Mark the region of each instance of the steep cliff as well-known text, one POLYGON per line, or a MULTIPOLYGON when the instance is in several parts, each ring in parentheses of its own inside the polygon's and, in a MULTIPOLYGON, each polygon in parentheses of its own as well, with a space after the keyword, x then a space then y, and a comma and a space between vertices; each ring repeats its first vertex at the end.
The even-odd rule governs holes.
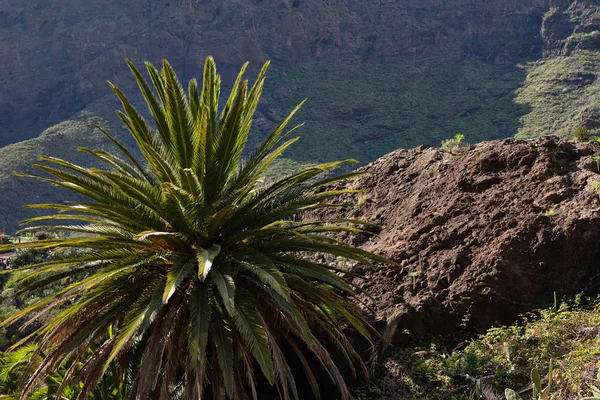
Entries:
POLYGON ((518 133, 518 137, 529 138, 551 133, 568 137, 579 127, 583 126, 591 130, 600 129, 600 2, 593 0, 580 0, 576 1, 552 0, 548 11, 544 14, 541 32, 543 40, 543 58, 527 66, 528 76, 518 94, 516 101, 530 108, 530 112, 522 118, 522 125, 518 133))
POLYGON ((0 56, 3 61, 0 67, 0 144, 7 144, 37 136, 42 129, 62 121, 107 93, 106 79, 122 84, 130 82, 123 59, 159 61, 163 58, 170 59, 184 79, 196 76, 206 55, 214 55, 222 70, 231 75, 246 59, 255 65, 271 59, 281 68, 320 61, 339 64, 395 62, 397 56, 413 58, 448 52, 451 61, 474 57, 493 63, 513 65, 539 53, 541 44, 538 33, 545 6, 545 0, 490 2, 470 0, 439 1, 333 0, 164 0, 158 1, 136 0, 127 3, 111 0, 96 2, 81 0, 29 1, 7 0, 0 3, 0 56))

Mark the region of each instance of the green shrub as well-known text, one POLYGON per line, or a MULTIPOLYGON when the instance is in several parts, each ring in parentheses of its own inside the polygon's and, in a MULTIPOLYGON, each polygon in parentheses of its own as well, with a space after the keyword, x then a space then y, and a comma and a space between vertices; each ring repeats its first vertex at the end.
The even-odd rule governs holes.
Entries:
POLYGON ((579 127, 574 133, 572 137, 572 139, 578 142, 587 143, 595 139, 595 137, 590 130, 584 127, 579 127))
POLYGON ((460 151, 464 150, 467 146, 464 142, 464 135, 457 133, 453 138, 442 141, 441 146, 441 150, 445 151, 454 152, 460 151))

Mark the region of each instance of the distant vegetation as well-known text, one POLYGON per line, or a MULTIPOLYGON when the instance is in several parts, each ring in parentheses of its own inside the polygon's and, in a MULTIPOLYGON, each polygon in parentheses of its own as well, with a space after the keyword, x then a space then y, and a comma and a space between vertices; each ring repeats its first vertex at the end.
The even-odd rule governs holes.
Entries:
MULTIPOLYGON (((315 63, 296 68, 283 68, 273 72, 268 82, 249 139, 249 149, 257 145, 297 103, 308 97, 300 121, 305 121, 305 126, 297 133, 303 138, 267 171, 267 180, 275 179, 305 166, 334 159, 354 158, 367 163, 397 148, 408 148, 423 144, 435 146, 456 132, 461 132, 472 142, 511 136, 518 128, 520 119, 528 108, 514 103, 515 91, 525 77, 525 71, 512 66, 494 65, 475 59, 453 60, 449 54, 439 54, 422 58, 402 58, 382 64, 355 64, 315 63)), ((88 123, 89 118, 106 127, 128 146, 135 148, 114 113, 115 101, 104 98, 92 104, 71 119, 48 129, 38 138, 0 148, 0 187, 5 189, 0 192, 0 229, 16 232, 18 220, 36 215, 34 210, 24 210, 22 205, 33 202, 69 198, 70 194, 60 189, 14 178, 12 174, 17 171, 28 171, 40 154, 51 154, 86 166, 95 161, 76 150, 79 146, 108 148, 109 142, 88 123)))
POLYGON ((597 73, 600 69, 600 51, 578 51, 566 57, 565 56, 544 59, 531 64, 526 67, 528 74, 523 86, 518 92, 517 102, 529 107, 531 111, 522 117, 522 125, 518 131, 517 137, 524 138, 531 138, 546 134, 555 134, 570 138, 576 130, 582 126, 596 133, 600 127, 598 123, 600 119, 600 104, 597 99, 600 94, 600 86, 595 83, 597 79, 597 73))
POLYGON ((518 130, 520 118, 528 112, 528 107, 514 103, 515 92, 525 78, 525 70, 513 66, 493 65, 475 59, 451 60, 447 53, 414 59, 404 58, 383 64, 348 65, 317 63, 283 71, 267 85, 267 93, 276 93, 276 88, 288 88, 274 95, 279 98, 272 104, 275 111, 287 108, 304 98, 309 98, 302 115, 307 127, 301 134, 304 140, 286 156, 304 162, 325 161, 328 157, 341 158, 352 157, 364 162, 369 162, 397 148, 409 148, 421 145, 438 146, 440 142, 457 132, 461 132, 473 142, 510 137, 518 130))

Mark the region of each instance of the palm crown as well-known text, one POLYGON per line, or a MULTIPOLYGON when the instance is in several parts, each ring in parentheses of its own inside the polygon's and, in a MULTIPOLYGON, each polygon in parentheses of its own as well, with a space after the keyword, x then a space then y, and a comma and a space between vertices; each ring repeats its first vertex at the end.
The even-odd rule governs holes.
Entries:
POLYGON ((70 278, 69 284, 3 322, 2 327, 26 319, 27 325, 58 306, 62 311, 12 348, 34 340, 37 345, 33 359, 44 358, 27 366, 22 384, 22 399, 59 367, 69 366, 56 397, 71 382, 84 381, 77 398, 87 398, 106 371, 114 365, 126 366, 131 376, 130 399, 172 399, 177 392, 184 399, 257 397, 257 371, 278 388, 281 398, 299 398, 289 359, 304 367, 305 378, 318 398, 317 380, 310 368, 310 356, 322 364, 345 400, 350 394, 331 355, 317 337, 327 337, 354 370, 353 364, 365 367, 342 329, 349 323, 368 339, 370 330, 353 296, 353 287, 337 273, 336 268, 306 256, 319 252, 360 262, 387 261, 373 254, 343 244, 329 236, 331 232, 357 231, 358 220, 296 220, 293 216, 307 210, 332 206, 327 200, 346 192, 329 189, 332 182, 349 178, 355 174, 333 177, 328 172, 340 165, 341 161, 310 167, 267 186, 260 183, 264 170, 296 140, 286 126, 301 104, 248 157, 241 157, 263 86, 267 63, 251 87, 243 79, 244 65, 223 108, 219 114, 220 81, 212 57, 206 60, 202 88, 192 79, 186 93, 166 60, 161 71, 146 63, 150 83, 129 63, 155 125, 151 127, 117 87, 110 85, 120 99, 124 110, 119 116, 135 140, 143 158, 139 159, 108 133, 103 132, 120 151, 119 156, 100 150, 80 149, 103 162, 104 169, 84 168, 54 157, 41 157, 45 164, 35 166, 48 174, 34 177, 79 193, 85 200, 61 204, 37 204, 30 207, 56 210, 54 214, 23 221, 29 225, 44 220, 66 220, 68 225, 32 226, 26 229, 53 229, 74 233, 68 236, 13 245, 21 248, 70 249, 64 257, 29 266, 20 281, 21 294, 70 278))

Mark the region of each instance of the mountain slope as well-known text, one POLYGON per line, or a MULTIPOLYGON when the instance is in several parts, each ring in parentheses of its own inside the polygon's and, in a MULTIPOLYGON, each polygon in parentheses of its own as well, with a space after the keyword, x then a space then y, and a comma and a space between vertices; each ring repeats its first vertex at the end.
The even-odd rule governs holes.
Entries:
POLYGON ((137 91, 123 61, 126 56, 137 62, 169 58, 183 80, 198 76, 205 55, 214 54, 226 85, 245 60, 250 60, 253 72, 268 58, 273 61, 250 141, 255 146, 301 99, 310 99, 296 120, 307 124, 298 132, 303 139, 290 149, 272 174, 280 174, 302 165, 351 157, 367 163, 395 149, 437 144, 460 131, 470 143, 518 135, 526 139, 553 132, 567 136, 581 124, 595 130, 600 124, 598 95, 600 59, 596 38, 600 11, 596 0, 536 0, 501 2, 470 0, 437 1, 297 0, 291 1, 209 0, 148 2, 136 0, 127 9, 115 0, 100 3, 80 0, 40 1, 7 0, 0 5, 0 54, 5 61, 0 68, 0 144, 14 143, 0 149, 0 223, 9 231, 16 229, 18 220, 32 214, 21 206, 45 198, 58 199, 64 194, 41 183, 16 181, 11 172, 26 171, 39 154, 59 155, 83 163, 92 162, 74 150, 80 146, 107 145, 85 122, 90 116, 107 123, 116 135, 123 134, 113 112, 118 106, 105 81, 110 79, 133 97, 137 91))
POLYGON ((255 67, 269 59, 282 68, 315 62, 348 63, 385 63, 398 56, 408 59, 451 51, 451 61, 467 57, 476 57, 491 63, 513 65, 539 52, 541 43, 538 32, 545 0, 494 2, 466 0, 410 0, 399 2, 380 0, 218 0, 132 0, 125 5, 117 0, 94 2, 83 0, 5 0, 0 5, 0 57, 4 60, 0 72, 0 145, 36 137, 42 129, 62 121, 108 93, 105 83, 107 79, 121 85, 131 83, 123 60, 127 57, 135 61, 169 59, 184 80, 198 75, 204 58, 213 54, 225 75, 230 77, 248 59, 255 67))
POLYGON ((591 130, 600 129, 600 4, 596 1, 552 1, 551 6, 544 16, 541 31, 544 42, 543 47, 543 58, 527 67, 528 76, 515 101, 531 109, 529 113, 522 118, 522 125, 518 132, 518 137, 529 138, 551 133, 569 137, 579 127, 583 126, 591 130))

